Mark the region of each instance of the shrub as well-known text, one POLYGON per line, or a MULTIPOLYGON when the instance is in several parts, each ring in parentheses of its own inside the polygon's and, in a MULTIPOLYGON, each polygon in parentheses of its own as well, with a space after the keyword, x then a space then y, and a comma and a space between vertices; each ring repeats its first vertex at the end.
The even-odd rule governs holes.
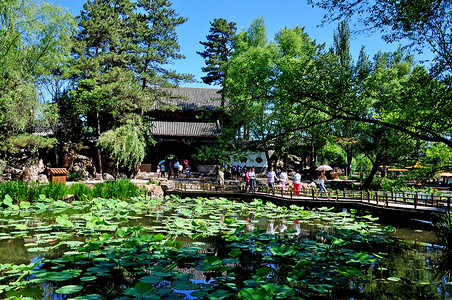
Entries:
POLYGON ((435 228, 435 232, 441 244, 445 246, 450 252, 452 249, 452 217, 451 213, 447 212, 442 215, 438 221, 434 223, 435 228))
POLYGON ((80 181, 84 179, 84 176, 82 172, 80 171, 72 170, 68 172, 67 177, 67 181, 80 181))

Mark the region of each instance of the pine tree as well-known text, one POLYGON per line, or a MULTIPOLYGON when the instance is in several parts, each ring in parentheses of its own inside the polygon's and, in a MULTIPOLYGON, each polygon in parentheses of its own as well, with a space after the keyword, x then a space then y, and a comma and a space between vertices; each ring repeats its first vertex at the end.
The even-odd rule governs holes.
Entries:
POLYGON ((203 52, 196 52, 205 59, 206 66, 202 67, 202 71, 208 74, 202 78, 203 82, 207 84, 222 85, 225 75, 223 66, 231 56, 235 43, 234 38, 236 31, 236 22, 227 22, 227 20, 221 18, 219 19, 215 19, 211 22, 210 34, 206 36, 207 40, 206 42, 200 41, 200 44, 204 45, 205 49, 203 52))
MULTIPOLYGON (((97 140, 103 132, 119 127, 131 119, 140 121, 144 113, 151 108, 152 104, 158 97, 159 87, 172 87, 181 82, 190 80, 193 76, 179 73, 166 68, 173 60, 185 58, 179 53, 180 48, 177 40, 176 27, 186 21, 170 8, 170 2, 165 0, 139 0, 135 2, 128 0, 88 0, 78 18, 79 31, 76 35, 71 76, 74 82, 75 89, 70 92, 70 100, 75 108, 71 113, 80 114, 90 129, 86 132, 94 132, 91 138, 97 140)), ((102 172, 101 159, 101 149, 98 145, 98 154, 99 172, 102 172)))

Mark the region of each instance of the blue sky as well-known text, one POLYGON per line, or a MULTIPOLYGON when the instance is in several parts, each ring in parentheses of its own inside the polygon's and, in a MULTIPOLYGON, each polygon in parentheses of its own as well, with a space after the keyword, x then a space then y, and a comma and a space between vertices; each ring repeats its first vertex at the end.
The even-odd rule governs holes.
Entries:
MULTIPOLYGON (((199 41, 205 41, 210 29, 210 22, 217 18, 223 18, 237 23, 237 30, 241 31, 249 26, 254 19, 261 17, 265 20, 269 40, 273 40, 274 35, 282 28, 291 28, 297 26, 303 26, 308 34, 319 43, 326 43, 326 50, 333 44, 333 32, 337 27, 337 22, 324 27, 319 27, 324 13, 322 9, 314 8, 307 4, 307 0, 187 0, 172 0, 172 6, 180 16, 187 18, 187 22, 177 28, 182 54, 186 56, 185 60, 175 62, 172 68, 181 73, 189 73, 194 74, 199 83, 190 83, 185 86, 200 87, 212 87, 202 83, 201 78, 205 74, 200 70, 204 65, 204 60, 195 52, 205 50, 199 41)), ((356 60, 362 45, 364 45, 367 53, 371 57, 378 51, 395 51, 399 44, 387 44, 382 41, 379 34, 367 35, 352 35, 351 46, 352 57, 356 60)), ((60 5, 67 8, 72 15, 78 15, 86 1, 74 0, 58 0, 60 5)))

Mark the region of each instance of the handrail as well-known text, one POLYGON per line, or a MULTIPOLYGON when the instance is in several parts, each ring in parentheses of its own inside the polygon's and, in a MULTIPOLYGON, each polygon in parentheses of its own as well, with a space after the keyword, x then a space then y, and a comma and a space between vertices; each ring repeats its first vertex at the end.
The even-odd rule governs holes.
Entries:
MULTIPOLYGON (((335 202, 347 200, 352 200, 362 202, 368 202, 375 201, 377 204, 382 203, 383 207, 387 207, 396 204, 412 205, 416 210, 419 207, 430 207, 443 208, 450 212, 452 194, 445 195, 433 193, 405 192, 405 191, 398 192, 394 191, 389 192, 385 191, 358 190, 336 189, 329 190, 329 195, 335 202)), ((187 182, 175 182, 175 190, 184 191, 210 191, 233 192, 245 192, 243 184, 232 184, 228 182, 221 186, 208 181, 201 181, 199 185, 193 184, 187 184, 187 182)), ((304 189, 300 191, 299 195, 295 195, 289 185, 286 190, 286 195, 283 194, 282 188, 277 186, 271 190, 268 186, 260 185, 256 187, 256 194, 270 194, 279 197, 288 197, 291 199, 298 196, 311 198, 315 200, 315 188, 304 189)))

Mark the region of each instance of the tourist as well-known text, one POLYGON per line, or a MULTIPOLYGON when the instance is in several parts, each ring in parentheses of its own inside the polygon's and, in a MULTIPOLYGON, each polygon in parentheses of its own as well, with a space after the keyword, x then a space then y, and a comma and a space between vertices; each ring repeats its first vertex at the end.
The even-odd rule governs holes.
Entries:
POLYGON ((190 177, 190 166, 187 164, 185 168, 186 176, 187 179, 191 178, 190 177))
POLYGON ((218 175, 219 185, 222 190, 224 187, 225 176, 224 173, 223 168, 219 167, 218 170, 218 175))
POLYGON ((184 165, 180 164, 178 170, 179 174, 182 174, 183 172, 183 166, 184 165))
POLYGON ((171 161, 169 161, 168 164, 168 179, 170 179, 173 174, 173 165, 171 161))
POLYGON ((325 186, 325 181, 327 181, 325 174, 325 170, 323 170, 320 174, 317 180, 317 184, 319 185, 319 189, 318 191, 315 199, 318 200, 318 197, 320 193, 324 192, 328 199, 329 200, 331 200, 328 194, 327 190, 325 186))
POLYGON ((274 186, 276 177, 276 173, 273 171, 273 167, 271 167, 270 170, 267 175, 268 181, 268 185, 269 189, 274 190, 274 186))
POLYGON ((250 178, 249 174, 251 170, 252 169, 245 169, 245 168, 243 169, 247 171, 244 174, 245 188, 245 192, 249 192, 248 191, 250 184, 250 178))
POLYGON ((165 165, 163 162, 161 165, 160 171, 161 169, 161 175, 163 179, 165 176, 165 165))
POLYGON ((173 169, 173 176, 176 178, 180 177, 178 176, 179 172, 179 162, 177 160, 174 162, 173 169))
POLYGON ((296 172, 293 177, 293 191, 295 195, 299 195, 300 194, 301 184, 301 176, 298 171, 297 169, 296 172))
POLYGON ((160 172, 161 174, 160 166, 157 166, 157 178, 160 178, 160 172))
POLYGON ((250 191, 252 191, 252 193, 255 193, 255 167, 252 167, 250 172, 249 173, 250 191))
POLYGON ((285 170, 282 170, 281 175, 280 173, 279 179, 281 183, 283 194, 284 195, 286 194, 285 189, 286 191, 286 184, 288 180, 288 176, 285 170))

